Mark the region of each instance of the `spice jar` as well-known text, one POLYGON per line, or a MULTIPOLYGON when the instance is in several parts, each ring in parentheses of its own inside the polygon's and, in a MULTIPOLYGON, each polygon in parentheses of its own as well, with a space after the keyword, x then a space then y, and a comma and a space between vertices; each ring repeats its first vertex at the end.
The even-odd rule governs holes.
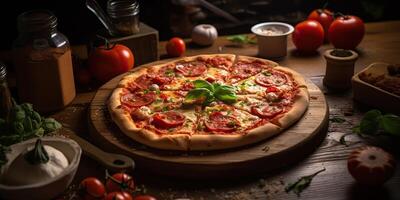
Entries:
POLYGON ((354 73, 354 65, 359 55, 354 51, 350 50, 338 49, 331 49, 324 52, 324 56, 327 63, 325 76, 323 80, 323 84, 330 88, 335 89, 343 90, 351 88, 351 79, 354 73))
POLYGON ((7 75, 6 68, 4 64, 0 62, 0 119, 4 119, 4 120, 8 121, 9 113, 12 108, 12 101, 10 92, 8 86, 6 76, 7 75))
POLYGON ((36 109, 42 112, 46 112, 58 110, 70 103, 74 98, 76 94, 73 73, 71 52, 68 40, 64 35, 57 31, 57 18, 51 12, 44 10, 27 11, 17 17, 17 25, 19 33, 18 38, 14 41, 13 48, 13 58, 16 69, 16 73, 18 93, 21 102, 29 102, 33 104, 36 109))
POLYGON ((109 0, 107 3, 107 12, 116 28, 120 34, 125 35, 131 35, 139 32, 139 3, 135 0, 109 0))

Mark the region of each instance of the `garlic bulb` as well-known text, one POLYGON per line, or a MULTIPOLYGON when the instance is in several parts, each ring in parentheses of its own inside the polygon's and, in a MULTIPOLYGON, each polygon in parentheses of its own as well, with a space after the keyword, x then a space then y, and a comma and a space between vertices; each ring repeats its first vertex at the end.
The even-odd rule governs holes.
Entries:
POLYGON ((33 149, 31 148, 20 154, 11 164, 2 178, 5 183, 12 185, 24 185, 38 183, 48 180, 55 177, 63 172, 65 168, 67 168, 69 164, 69 161, 63 153, 57 149, 51 146, 45 145, 41 145, 40 138, 33 149))
POLYGON ((196 26, 195 26, 192 32, 192 41, 197 44, 200 45, 206 46, 208 45, 212 45, 215 40, 217 39, 218 35, 218 33, 215 27, 209 24, 201 24, 196 26))

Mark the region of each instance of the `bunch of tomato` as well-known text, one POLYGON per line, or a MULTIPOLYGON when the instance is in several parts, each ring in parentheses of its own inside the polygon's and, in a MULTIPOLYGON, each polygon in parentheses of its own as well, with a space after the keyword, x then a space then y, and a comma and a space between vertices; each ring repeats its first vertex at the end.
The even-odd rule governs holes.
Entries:
POLYGON ((296 25, 292 38, 295 45, 298 50, 304 52, 312 52, 318 49, 322 45, 324 41, 332 43, 335 48, 346 49, 355 49, 362 40, 365 30, 364 23, 359 17, 351 15, 341 15, 335 18, 333 12, 327 9, 316 9, 309 14, 308 19, 296 25))
POLYGON ((133 197, 132 194, 135 190, 135 184, 133 178, 129 175, 125 173, 121 172, 120 173, 116 173, 111 176, 106 173, 106 182, 105 186, 102 181, 94 177, 88 177, 81 181, 79 188, 79 196, 84 200, 158 200, 154 197, 149 195, 140 195, 133 197))

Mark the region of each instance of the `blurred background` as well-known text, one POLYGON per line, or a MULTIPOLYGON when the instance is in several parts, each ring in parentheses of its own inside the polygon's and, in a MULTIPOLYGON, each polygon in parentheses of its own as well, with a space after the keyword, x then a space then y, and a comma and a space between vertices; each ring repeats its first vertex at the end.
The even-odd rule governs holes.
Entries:
MULTIPOLYGON (((196 25, 202 23, 212 24, 217 28, 220 35, 244 33, 248 33, 251 26, 257 23, 267 21, 279 21, 289 23, 293 25, 305 19, 310 11, 317 8, 320 8, 327 2, 319 0, 208 0, 208 2, 216 6, 229 13, 241 21, 235 23, 214 14, 203 6, 196 4, 196 0, 138 0, 140 4, 140 20, 158 30, 159 34, 160 40, 166 40, 173 36, 189 37, 192 29, 196 25)), ((24 1, 16 5, 9 5, 0 12, 0 18, 2 26, 2 37, 0 39, 0 50, 10 49, 13 41, 17 36, 16 21, 16 17, 21 13, 28 10, 37 9, 48 9, 54 12, 59 20, 58 30, 66 35, 72 44, 81 44, 86 42, 92 36, 103 29, 102 25, 93 14, 85 6, 85 0, 37 0, 33 1, 24 1)), ((346 14, 351 14, 359 16, 366 22, 400 19, 400 14, 396 5, 396 1, 390 0, 329 0, 327 8, 346 14)), ((105 9, 107 0, 98 0, 98 3, 105 9)))

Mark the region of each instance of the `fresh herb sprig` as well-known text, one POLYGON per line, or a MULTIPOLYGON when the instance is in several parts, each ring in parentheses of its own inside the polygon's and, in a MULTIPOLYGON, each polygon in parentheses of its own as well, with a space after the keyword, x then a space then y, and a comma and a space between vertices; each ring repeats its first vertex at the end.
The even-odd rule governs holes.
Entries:
POLYGON ((300 193, 309 186, 313 178, 320 173, 326 170, 325 168, 322 169, 310 175, 299 178, 296 182, 288 184, 285 189, 285 190, 287 193, 291 191, 292 191, 298 196, 300 196, 300 193))
POLYGON ((230 86, 224 85, 218 83, 214 83, 212 84, 204 80, 194 80, 193 83, 195 88, 189 91, 185 98, 184 103, 187 104, 199 104, 208 105, 212 102, 218 100, 222 101, 229 104, 236 102, 237 98, 234 88, 230 86))
POLYGON ((235 35, 227 37, 227 41, 228 40, 234 43, 241 44, 255 44, 257 43, 254 36, 246 35, 242 35, 243 34, 239 35, 235 35))
POLYGON ((392 114, 383 114, 378 110, 374 109, 367 112, 362 119, 359 125, 358 125, 353 128, 353 132, 362 135, 367 135, 371 136, 379 134, 384 134, 392 136, 399 137, 400 135, 400 117, 396 115, 392 114))
POLYGON ((10 112, 8 121, 0 118, 0 132, 2 133, 0 137, 0 166, 6 162, 6 158, 5 154, 8 146, 28 139, 36 137, 40 137, 47 134, 55 131, 62 127, 61 124, 52 118, 45 118, 43 117, 33 109, 32 105, 28 103, 25 103, 18 105, 15 102, 14 105, 10 112))

